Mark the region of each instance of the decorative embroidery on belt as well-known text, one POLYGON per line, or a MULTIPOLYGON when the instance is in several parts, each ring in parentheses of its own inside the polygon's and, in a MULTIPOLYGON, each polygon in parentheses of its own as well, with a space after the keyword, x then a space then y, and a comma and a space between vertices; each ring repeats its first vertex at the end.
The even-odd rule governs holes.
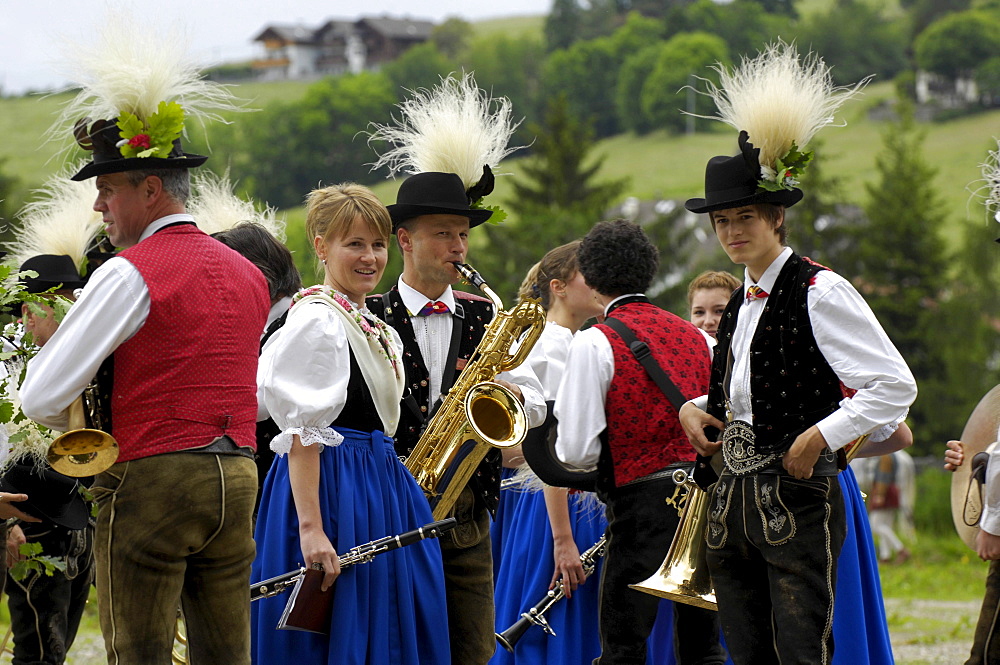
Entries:
POLYGON ((715 485, 709 508, 709 517, 706 532, 706 543, 710 549, 720 549, 725 545, 728 535, 725 523, 735 481, 724 476, 715 485))
POLYGON ((778 545, 784 543, 794 535, 796 530, 794 516, 782 502, 779 491, 781 480, 780 476, 759 476, 754 479, 758 510, 762 519, 765 540, 772 545, 778 545))
POLYGON ((734 475, 745 475, 759 470, 766 467, 778 458, 779 454, 760 455, 757 451, 755 444, 755 435, 752 427, 746 422, 735 420, 727 423, 723 432, 723 443, 722 448, 723 456, 726 466, 734 475))

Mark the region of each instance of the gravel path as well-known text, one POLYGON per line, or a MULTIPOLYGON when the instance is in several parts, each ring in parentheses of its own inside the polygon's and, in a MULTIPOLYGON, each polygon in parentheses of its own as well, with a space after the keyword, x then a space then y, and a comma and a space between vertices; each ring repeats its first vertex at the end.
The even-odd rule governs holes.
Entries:
POLYGON ((890 626, 890 633, 897 665, 956 665, 964 662, 968 658, 981 601, 945 601, 885 599, 886 611, 890 626))
MULTIPOLYGON (((890 625, 890 632, 897 665, 956 665, 964 662, 968 656, 980 603, 976 601, 943 601, 886 599, 886 610, 890 625)), ((65 665, 106 665, 100 634, 87 633, 79 636, 67 660, 65 665)), ((0 658, 0 665, 10 665, 10 654, 3 654, 0 658)))

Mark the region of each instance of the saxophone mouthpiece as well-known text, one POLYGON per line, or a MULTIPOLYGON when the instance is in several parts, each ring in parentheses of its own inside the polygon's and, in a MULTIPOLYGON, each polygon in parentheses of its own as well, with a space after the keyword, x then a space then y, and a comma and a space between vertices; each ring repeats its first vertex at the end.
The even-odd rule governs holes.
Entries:
POLYGON ((484 279, 471 265, 458 262, 454 262, 453 264, 458 272, 466 282, 475 287, 481 289, 486 283, 484 279))

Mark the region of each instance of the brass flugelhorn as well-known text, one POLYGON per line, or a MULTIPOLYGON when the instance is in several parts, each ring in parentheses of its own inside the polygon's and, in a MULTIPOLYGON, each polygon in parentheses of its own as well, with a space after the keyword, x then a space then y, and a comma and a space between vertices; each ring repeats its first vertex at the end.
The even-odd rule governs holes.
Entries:
MULTIPOLYGON (((534 625, 540 626, 544 632, 552 636, 556 636, 555 632, 549 624, 544 615, 550 608, 565 596, 562 579, 560 579, 553 588, 548 590, 545 596, 527 611, 522 613, 517 621, 501 633, 495 634, 497 642, 509 652, 513 653, 516 644, 530 627, 534 625)), ((580 560, 587 578, 592 575, 600 558, 604 555, 606 548, 606 536, 602 536, 594 545, 580 555, 580 560)))
POLYGON ((87 477, 103 472, 115 463, 119 453, 119 447, 115 439, 102 429, 103 422, 98 395, 96 381, 88 385, 80 396, 69 407, 69 430, 53 440, 48 450, 47 459, 51 467, 61 474, 72 477, 87 477))
POLYGON ((691 476, 683 469, 677 469, 671 477, 677 485, 687 488, 687 498, 679 519, 678 525, 666 557, 657 573, 640 583, 629 585, 633 589, 656 596, 710 610, 718 610, 716 598, 707 564, 705 534, 710 496, 696 484, 691 476))

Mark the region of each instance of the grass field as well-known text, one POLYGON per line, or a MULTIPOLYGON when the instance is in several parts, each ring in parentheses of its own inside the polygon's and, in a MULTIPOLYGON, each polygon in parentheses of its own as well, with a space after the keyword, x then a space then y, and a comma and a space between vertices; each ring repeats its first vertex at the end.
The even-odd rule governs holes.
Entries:
MULTIPOLYGON (((606 157, 600 175, 606 178, 628 177, 629 185, 625 195, 645 199, 664 198, 681 199, 701 194, 706 160, 713 155, 735 153, 734 135, 719 123, 699 122, 699 134, 677 136, 658 131, 645 136, 623 134, 599 141, 594 154, 606 157)), ((934 187, 947 207, 947 214, 936 229, 952 248, 958 226, 969 219, 985 224, 981 208, 970 201, 969 185, 979 177, 979 166, 996 135, 1000 135, 1000 109, 945 122, 920 125, 926 133, 922 155, 938 171, 931 183, 914 183, 914 187, 934 187)), ((821 132, 819 159, 823 159, 828 174, 842 178, 847 203, 863 204, 867 196, 864 186, 875 182, 874 162, 881 149, 882 135, 889 121, 872 119, 869 111, 888 102, 894 93, 890 83, 872 84, 863 97, 846 105, 839 117, 848 123, 845 127, 829 128, 821 132)), ((0 147, 3 171, 16 175, 26 187, 34 187, 59 168, 61 162, 52 156, 66 143, 42 143, 42 137, 66 96, 36 97, 0 99, 0 134, 7 138, 0 147)), ((307 84, 296 82, 241 84, 234 91, 256 108, 276 99, 292 100, 303 94, 307 84)), ((396 182, 378 184, 375 191, 387 201, 394 200, 396 182)), ((498 169, 517 178, 521 171, 518 158, 511 158, 498 169)), ((505 190, 502 177, 498 182, 497 194, 502 201, 505 190)))

